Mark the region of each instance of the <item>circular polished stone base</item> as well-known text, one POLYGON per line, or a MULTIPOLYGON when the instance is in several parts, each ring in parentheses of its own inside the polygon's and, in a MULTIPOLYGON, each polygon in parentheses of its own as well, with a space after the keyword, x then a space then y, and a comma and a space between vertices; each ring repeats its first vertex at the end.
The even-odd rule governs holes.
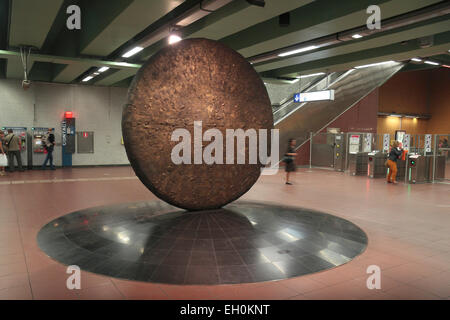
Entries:
POLYGON ((161 201, 151 201, 86 209, 68 214, 52 221, 43 227, 38 234, 38 246, 52 258, 66 265, 77 265, 83 270, 113 277, 149 282, 177 284, 224 284, 257 282, 284 279, 322 271, 346 263, 364 251, 367 245, 367 236, 359 227, 344 219, 331 215, 306 209, 262 203, 238 201, 216 210, 189 212, 171 206, 161 201))

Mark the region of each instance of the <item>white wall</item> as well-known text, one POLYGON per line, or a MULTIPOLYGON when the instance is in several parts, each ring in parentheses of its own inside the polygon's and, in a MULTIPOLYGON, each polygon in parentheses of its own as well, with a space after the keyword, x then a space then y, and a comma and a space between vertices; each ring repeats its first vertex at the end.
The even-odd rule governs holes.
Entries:
POLYGON ((94 154, 73 154, 73 165, 108 165, 129 164, 124 147, 121 143, 121 123, 122 109, 126 101, 127 88, 121 88, 41 83, 32 83, 30 90, 24 91, 21 86, 21 81, 9 80, 0 80, 0 127, 8 126, 17 127, 28 127, 30 132, 32 127, 55 127, 55 137, 58 144, 55 149, 54 154, 55 165, 61 165, 62 160, 61 151, 61 121, 65 111, 73 111, 76 118, 76 131, 94 131, 94 154))
MULTIPOLYGON (((122 108, 126 102, 127 88, 106 87, 33 82, 30 89, 24 91, 21 86, 21 81, 0 79, 0 127, 27 127, 31 133, 31 127, 54 127, 57 145, 54 152, 54 159, 57 166, 61 165, 62 161, 61 150, 61 121, 65 111, 73 111, 76 118, 76 131, 94 131, 94 154, 73 154, 73 165, 108 165, 129 164, 124 147, 121 143, 122 134, 121 129, 122 108)), ((287 85, 267 84, 267 88, 271 102, 276 103, 298 91, 298 84, 287 85)), ((35 164, 40 162, 43 155, 34 156, 35 164)))

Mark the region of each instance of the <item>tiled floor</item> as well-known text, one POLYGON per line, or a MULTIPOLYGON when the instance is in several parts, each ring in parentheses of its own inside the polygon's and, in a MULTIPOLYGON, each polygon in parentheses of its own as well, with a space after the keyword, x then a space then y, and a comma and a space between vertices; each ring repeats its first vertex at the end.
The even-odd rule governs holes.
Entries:
POLYGON ((261 201, 308 208, 330 213, 349 220, 360 227, 367 233, 369 240, 368 248, 362 255, 346 264, 327 271, 285 280, 249 284, 210 286, 190 285, 186 286, 145 283, 110 278, 82 271, 81 290, 70 291, 66 287, 66 267, 47 257, 37 246, 36 236, 42 226, 52 220, 69 212, 91 207, 126 202, 157 199, 134 177, 133 171, 127 167, 101 168, 69 169, 42 172, 38 171, 18 173, 0 178, 0 299, 446 299, 450 299, 450 184, 388 185, 381 179, 369 180, 364 177, 353 177, 330 171, 301 169, 296 173, 294 186, 285 186, 282 172, 275 176, 262 176, 255 186, 244 196, 242 200, 261 201), (365 269, 370 265, 378 265, 381 269, 381 289, 368 290, 366 286, 368 275, 365 269))
POLYGON ((48 223, 39 232, 37 238, 39 247, 52 258, 68 266, 77 265, 82 270, 122 279, 167 284, 213 285, 260 282, 285 279, 318 272, 333 268, 346 263, 363 252, 367 245, 367 235, 353 223, 332 215, 300 208, 239 200, 220 209, 189 212, 172 206, 162 201, 150 200, 92 208, 67 214, 48 223))

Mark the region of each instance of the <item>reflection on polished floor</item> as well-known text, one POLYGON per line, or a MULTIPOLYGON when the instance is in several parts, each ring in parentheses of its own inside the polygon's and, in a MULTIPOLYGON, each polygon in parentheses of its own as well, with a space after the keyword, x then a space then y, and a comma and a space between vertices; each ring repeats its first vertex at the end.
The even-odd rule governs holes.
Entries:
POLYGON ((151 201, 157 200, 135 177, 130 167, 111 168, 77 168, 43 172, 39 171, 19 172, 0 178, 0 299, 450 299, 450 226, 449 203, 450 184, 387 185, 383 179, 368 180, 364 177, 354 177, 330 171, 299 169, 294 178, 294 185, 286 186, 283 181, 283 173, 273 176, 262 176, 255 185, 241 200, 307 208, 328 213, 350 221, 358 226, 368 235, 368 245, 364 252, 346 264, 320 272, 282 280, 253 283, 214 285, 179 285, 131 281, 85 272, 81 272, 81 290, 67 290, 66 283, 68 276, 66 266, 48 257, 38 246, 37 236, 42 227, 51 221, 69 213, 99 206, 106 206, 129 202, 151 201), (369 290, 366 286, 368 275, 365 270, 371 265, 378 265, 381 269, 381 290, 369 290))
POLYGON ((50 222, 38 233, 38 243, 41 249, 52 258, 67 265, 77 265, 83 270, 124 279, 159 283, 182 284, 224 284, 258 282, 285 279, 325 270, 344 264, 363 251, 367 243, 367 238, 363 231, 349 221, 320 212, 253 202, 236 202, 218 210, 187 212, 171 206, 161 201, 149 201, 124 204, 83 210, 66 215, 50 222))

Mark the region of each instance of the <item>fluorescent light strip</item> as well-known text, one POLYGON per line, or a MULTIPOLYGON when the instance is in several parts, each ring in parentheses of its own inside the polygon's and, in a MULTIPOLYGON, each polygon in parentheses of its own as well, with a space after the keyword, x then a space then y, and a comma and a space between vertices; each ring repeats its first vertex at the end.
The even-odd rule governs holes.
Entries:
POLYGON ((393 61, 386 61, 384 62, 376 63, 365 65, 353 67, 356 69, 366 68, 369 67, 381 65, 395 62, 393 61))
POLYGON ((288 56, 291 55, 307 51, 313 50, 319 47, 313 45, 311 46, 310 46, 294 50, 279 54, 277 55, 280 57, 288 56))
POLYGON ((126 58, 130 57, 143 50, 143 47, 136 47, 127 52, 123 55, 121 56, 125 58, 126 58))
POLYGON ((102 67, 98 69, 98 73, 99 71, 101 73, 106 71, 109 70, 109 67, 102 67))
POLYGON ((363 36, 359 34, 355 34, 351 36, 353 37, 351 38, 358 39, 363 37, 363 36))
POLYGON ((323 72, 319 72, 321 73, 317 73, 306 75, 302 75, 298 77, 297 78, 301 79, 320 75, 325 75, 325 73, 323 72))
POLYGON ((422 59, 417 58, 413 58, 410 60, 417 62, 422 62, 422 59))
POLYGON ((440 64, 432 61, 427 60, 423 62, 430 65, 438 65, 440 64))
POLYGON ((94 77, 90 76, 88 76, 81 81, 86 82, 92 79, 94 77))

